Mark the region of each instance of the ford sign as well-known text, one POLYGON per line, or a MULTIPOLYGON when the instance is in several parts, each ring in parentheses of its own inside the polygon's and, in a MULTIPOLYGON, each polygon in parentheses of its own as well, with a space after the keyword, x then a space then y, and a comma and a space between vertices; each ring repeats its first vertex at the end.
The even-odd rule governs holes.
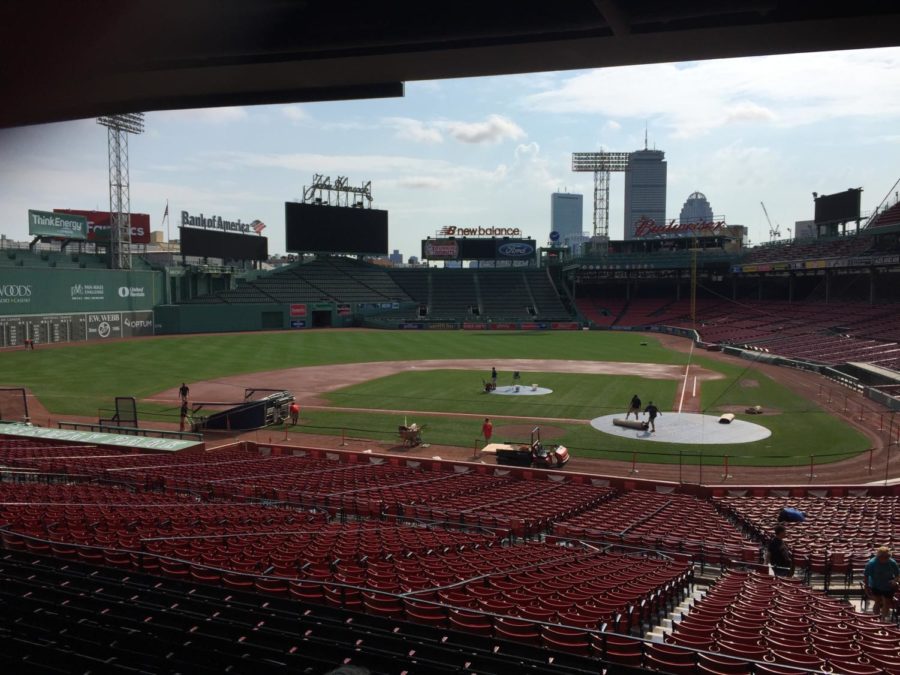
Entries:
POLYGON ((498 254, 503 257, 516 258, 526 257, 532 255, 535 251, 534 246, 525 243, 517 242, 515 243, 505 243, 498 246, 498 254))

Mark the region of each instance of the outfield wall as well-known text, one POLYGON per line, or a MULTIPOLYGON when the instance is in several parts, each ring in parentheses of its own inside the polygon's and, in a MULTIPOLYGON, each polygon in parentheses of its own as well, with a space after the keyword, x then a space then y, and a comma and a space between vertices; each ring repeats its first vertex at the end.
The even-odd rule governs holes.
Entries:
POLYGON ((154 335, 153 307, 163 299, 164 285, 162 272, 147 270, 62 269, 30 267, 4 267, 0 279, 0 347, 16 347, 30 339, 39 344, 149 335, 154 335))
MULTIPOLYGON (((174 305, 160 305, 154 308, 157 334, 179 334, 217 332, 303 329, 318 327, 348 327, 369 325, 369 317, 376 316, 397 304, 400 309, 410 309, 414 303, 341 303, 329 301, 320 302, 273 303, 193 303, 174 305)), ((398 323, 395 319, 387 324, 378 324, 377 327, 396 328, 398 323)))
POLYGON ((146 270, 65 269, 17 267, 4 267, 0 280, 0 316, 14 316, 81 313, 98 311, 113 312, 149 311, 163 300, 163 281, 161 272, 146 270))

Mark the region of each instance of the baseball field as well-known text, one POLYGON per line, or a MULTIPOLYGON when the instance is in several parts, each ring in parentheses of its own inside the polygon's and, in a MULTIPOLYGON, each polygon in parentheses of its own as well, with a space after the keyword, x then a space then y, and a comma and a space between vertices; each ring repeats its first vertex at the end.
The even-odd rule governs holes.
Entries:
POLYGON ((186 381, 194 401, 239 401, 245 387, 282 387, 294 392, 302 406, 301 423, 293 432, 379 439, 395 438, 398 424, 407 421, 427 425, 425 439, 432 444, 473 448, 486 415, 492 418, 496 428, 495 440, 523 440, 529 427, 539 424, 549 439, 569 446, 578 458, 621 459, 626 456, 657 463, 694 461, 701 451, 711 465, 727 454, 734 465, 781 466, 803 464, 812 452, 820 464, 845 459, 870 448, 870 438, 819 404, 809 385, 799 386, 774 368, 718 354, 688 353, 689 341, 665 336, 614 332, 332 331, 192 335, 66 345, 0 353, 0 386, 25 386, 52 416, 96 417, 99 409, 111 408, 114 396, 135 396, 144 424, 177 420, 177 388, 186 381), (665 443, 666 423, 678 409, 715 415, 728 411, 772 431, 765 440, 734 445, 665 443), (624 411, 633 393, 661 408, 656 442, 611 436, 589 426, 590 419, 624 411), (501 386, 512 384, 512 371, 519 370, 524 387, 536 384, 553 390, 546 396, 502 396, 485 394, 482 386, 496 365, 501 386), (767 414, 750 417, 742 410, 760 404, 767 414))

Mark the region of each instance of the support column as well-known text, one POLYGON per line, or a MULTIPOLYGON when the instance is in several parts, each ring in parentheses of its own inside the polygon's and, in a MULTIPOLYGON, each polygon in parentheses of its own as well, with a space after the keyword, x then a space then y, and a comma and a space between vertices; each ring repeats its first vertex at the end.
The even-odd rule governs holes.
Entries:
POLYGON ((788 301, 792 304, 794 300, 795 284, 795 275, 790 273, 788 284, 788 301))

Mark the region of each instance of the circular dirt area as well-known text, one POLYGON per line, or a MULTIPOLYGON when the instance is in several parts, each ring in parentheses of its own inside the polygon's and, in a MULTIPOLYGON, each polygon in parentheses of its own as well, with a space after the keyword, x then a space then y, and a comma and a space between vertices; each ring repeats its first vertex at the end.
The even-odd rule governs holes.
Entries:
POLYGON ((530 385, 511 385, 509 386, 501 386, 491 392, 492 395, 511 396, 540 396, 550 394, 553 390, 542 387, 533 387, 530 385))
MULTIPOLYGON (((506 441, 514 441, 525 442, 530 440, 530 435, 535 426, 527 424, 520 424, 516 425, 506 425, 495 427, 493 439, 499 442, 506 441)), ((541 426, 540 431, 542 440, 551 440, 562 436, 567 432, 563 428, 552 426, 541 426)))
POLYGON ((656 433, 646 430, 639 430, 615 426, 612 420, 623 417, 619 414, 611 415, 596 418, 591 421, 591 426, 604 433, 621 437, 648 441, 687 444, 731 444, 748 443, 763 440, 771 435, 771 431, 760 425, 736 419, 729 424, 719 424, 719 416, 690 413, 663 413, 656 421, 656 433))

